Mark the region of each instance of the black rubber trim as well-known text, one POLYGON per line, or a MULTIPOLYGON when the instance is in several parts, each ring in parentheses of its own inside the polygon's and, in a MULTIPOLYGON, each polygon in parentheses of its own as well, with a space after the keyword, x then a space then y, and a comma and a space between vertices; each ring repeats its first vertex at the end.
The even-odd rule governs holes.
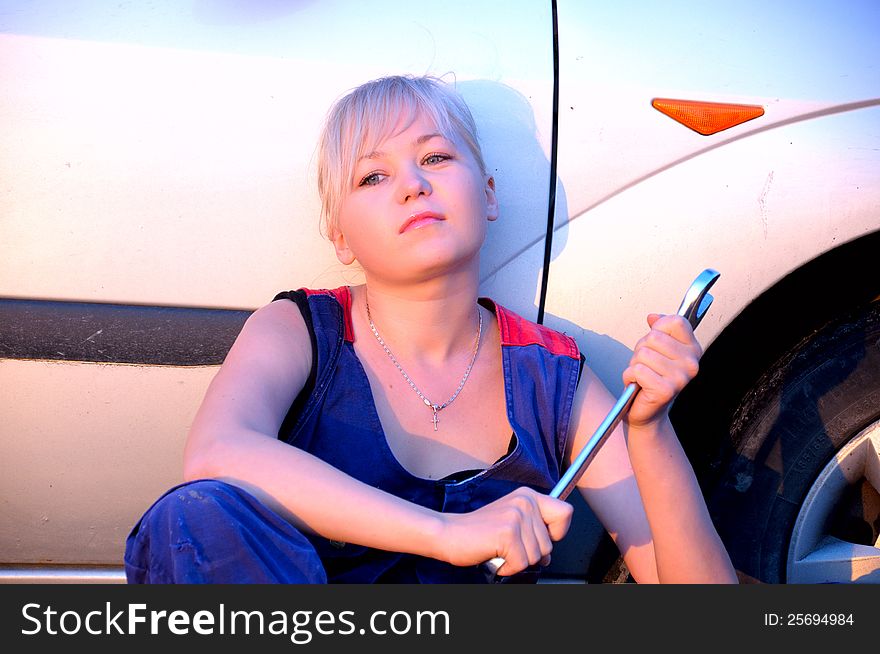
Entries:
POLYGON ((241 310, 145 306, 0 298, 0 358, 26 360, 46 360, 176 366, 220 365, 251 311, 241 310))
POLYGON ((550 265, 555 214, 557 179, 558 110, 559 100, 559 59, 558 36, 558 17, 556 0, 551 3, 552 9, 552 16, 553 78, 552 121, 548 210, 543 263, 537 320, 538 324, 543 323, 550 265))

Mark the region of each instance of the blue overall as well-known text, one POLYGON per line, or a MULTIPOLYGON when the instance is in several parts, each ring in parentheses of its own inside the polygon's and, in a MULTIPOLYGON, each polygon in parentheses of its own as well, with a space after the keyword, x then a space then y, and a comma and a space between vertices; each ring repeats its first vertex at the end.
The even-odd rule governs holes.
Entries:
MULTIPOLYGON (((546 493, 560 477, 573 400, 580 371, 581 357, 574 339, 531 322, 482 297, 481 304, 494 312, 500 329, 507 416, 513 431, 509 452, 485 470, 466 471, 437 481, 416 477, 402 467, 389 448, 375 406, 369 381, 353 347, 350 290, 345 286, 334 290, 285 292, 275 297, 297 302, 312 338, 313 366, 308 381, 290 409, 279 431, 279 438, 318 457, 351 476, 394 495, 437 511, 458 513, 472 511, 524 485, 546 493)), ((458 567, 430 558, 336 542, 301 532, 242 489, 216 480, 200 480, 172 488, 147 511, 128 537, 124 558, 129 583, 481 583, 486 580, 478 566, 458 567)))

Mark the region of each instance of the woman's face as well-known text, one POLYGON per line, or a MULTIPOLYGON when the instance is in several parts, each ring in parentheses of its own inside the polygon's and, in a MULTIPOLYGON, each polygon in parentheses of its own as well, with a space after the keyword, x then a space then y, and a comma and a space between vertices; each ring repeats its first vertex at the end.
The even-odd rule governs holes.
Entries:
POLYGON ((497 202, 492 178, 483 173, 467 146, 458 138, 449 139, 441 135, 430 119, 419 115, 410 125, 401 124, 383 141, 356 163, 353 180, 343 197, 338 216, 338 232, 333 240, 340 261, 346 264, 358 260, 366 274, 399 281, 415 281, 475 263, 486 233, 486 221, 497 218, 497 202))

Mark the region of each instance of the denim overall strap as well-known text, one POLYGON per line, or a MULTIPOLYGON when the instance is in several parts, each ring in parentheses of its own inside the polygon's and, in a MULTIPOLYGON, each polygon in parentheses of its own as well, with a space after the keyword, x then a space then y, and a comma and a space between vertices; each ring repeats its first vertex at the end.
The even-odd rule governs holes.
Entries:
POLYGON ((516 445, 512 452, 479 475, 447 488, 445 510, 462 511, 489 503, 520 486, 527 486, 547 494, 561 477, 574 397, 580 373, 581 356, 574 340, 565 335, 529 321, 483 297, 480 302, 495 311, 501 336, 502 358, 508 419, 516 436, 516 445))
POLYGON ((303 289, 278 293, 273 300, 287 299, 297 303, 309 331, 313 358, 311 372, 305 385, 290 407, 279 431, 279 438, 289 443, 320 407, 325 393, 331 382, 344 341, 353 339, 350 318, 350 296, 345 287, 331 291, 316 291, 303 289))
POLYGON ((496 311, 501 337, 509 415, 514 431, 540 435, 534 442, 544 447, 541 456, 535 459, 535 484, 549 479, 552 487, 561 475, 564 454, 568 437, 572 407, 581 369, 581 356, 577 345, 572 337, 527 320, 497 304, 496 311))

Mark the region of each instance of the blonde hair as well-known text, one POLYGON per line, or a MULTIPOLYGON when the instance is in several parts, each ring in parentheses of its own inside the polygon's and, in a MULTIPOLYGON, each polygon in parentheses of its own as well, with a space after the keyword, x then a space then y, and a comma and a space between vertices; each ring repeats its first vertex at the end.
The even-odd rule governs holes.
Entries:
POLYGON ((368 82, 356 88, 337 101, 328 113, 319 143, 317 173, 318 190, 321 200, 321 221, 323 234, 332 239, 337 231, 337 215, 343 197, 353 182, 354 170, 359 159, 375 149, 401 122, 406 128, 421 116, 431 120, 440 134, 447 138, 459 137, 469 149, 484 175, 486 167, 478 140, 475 122, 464 100, 454 88, 438 78, 427 76, 388 76, 368 82))

